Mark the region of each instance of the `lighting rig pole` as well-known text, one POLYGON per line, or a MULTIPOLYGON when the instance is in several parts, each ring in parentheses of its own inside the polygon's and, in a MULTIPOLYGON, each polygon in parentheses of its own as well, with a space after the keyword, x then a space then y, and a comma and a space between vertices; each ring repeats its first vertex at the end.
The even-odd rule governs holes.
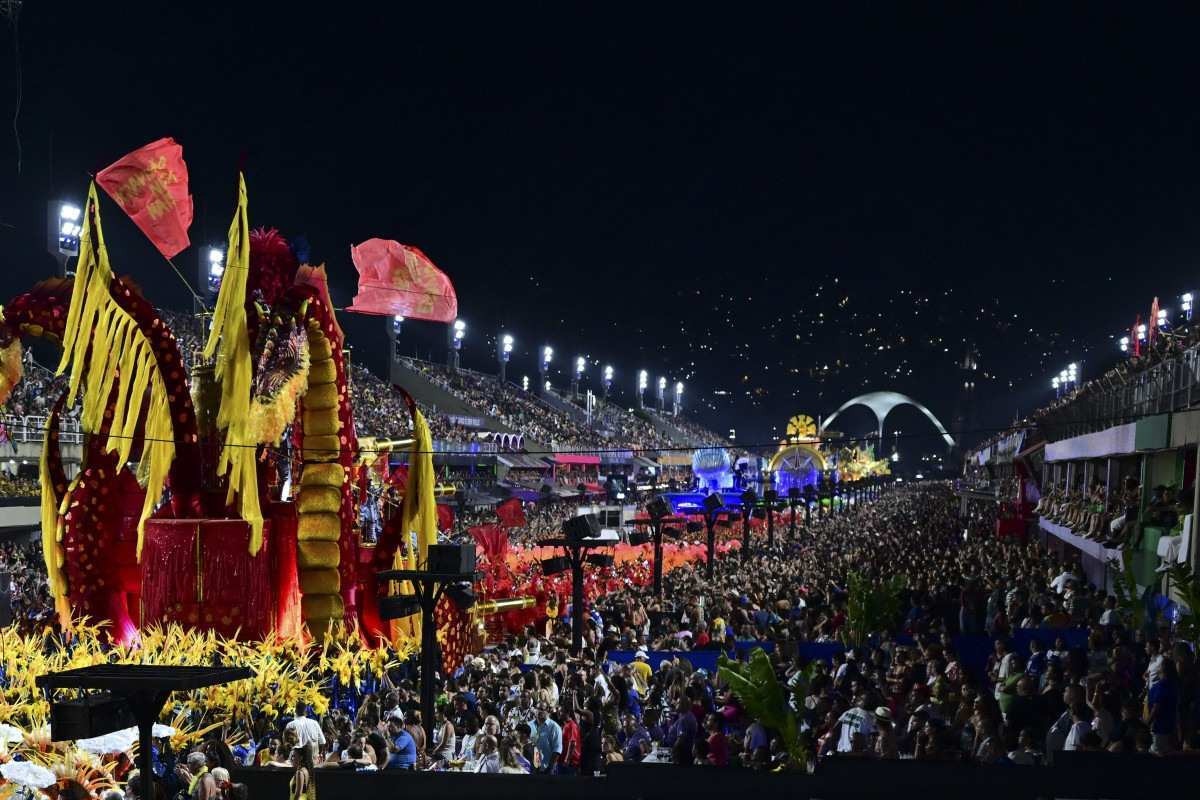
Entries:
POLYGON ((506 333, 501 335, 498 341, 497 353, 499 365, 499 381, 502 387, 506 382, 506 369, 514 347, 514 337, 506 333))
MULTIPOLYGON (((380 599, 380 618, 384 620, 407 617, 419 610, 422 616, 420 663, 420 701, 424 728, 428 741, 432 741, 436 691, 434 676, 438 670, 435 611, 437 603, 443 594, 454 587, 474 581, 476 575, 474 570, 475 554, 473 545, 448 548, 462 553, 457 560, 457 569, 443 571, 447 563, 433 563, 438 569, 412 570, 388 570, 377 573, 381 585, 394 581, 409 581, 418 591, 413 595, 396 595, 380 599)), ((462 592, 462 598, 474 598, 471 592, 462 592)))
POLYGON ((796 486, 790 486, 788 490, 788 505, 790 510, 789 533, 789 539, 794 541, 796 537, 796 505, 801 495, 801 490, 796 486))
POLYGON ((544 397, 547 391, 546 386, 548 382, 548 373, 554 352, 552 346, 546 345, 542 351, 542 358, 539 365, 540 380, 539 387, 539 395, 544 397))
POLYGON ((460 359, 462 344, 465 337, 466 325, 465 321, 456 318, 449 332, 450 345, 449 350, 449 366, 457 373, 460 368, 460 359))
POLYGON ((638 409, 645 409, 644 393, 648 386, 648 372, 645 370, 640 370, 638 374, 638 381, 637 385, 638 391, 638 409))
POLYGON ((742 556, 743 561, 748 560, 750 552, 751 540, 751 521, 754 507, 757 501, 757 494, 751 489, 747 489, 741 496, 743 511, 743 529, 742 556))
POLYGON ((704 501, 705 512, 704 517, 706 529, 706 578, 710 582, 713 578, 715 551, 715 528, 716 518, 723 508, 723 498, 718 494, 714 493, 707 496, 704 501))

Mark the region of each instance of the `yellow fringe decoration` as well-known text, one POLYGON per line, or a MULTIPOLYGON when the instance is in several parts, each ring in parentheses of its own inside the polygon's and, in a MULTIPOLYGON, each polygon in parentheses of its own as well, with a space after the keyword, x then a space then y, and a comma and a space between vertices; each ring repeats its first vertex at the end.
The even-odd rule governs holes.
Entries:
MULTIPOLYGON (((104 411, 115 386, 117 392, 113 418, 104 444, 106 452, 117 454, 118 468, 129 462, 143 399, 149 391, 149 402, 142 456, 138 464, 138 479, 147 492, 138 523, 137 555, 140 559, 145 522, 159 502, 175 452, 173 430, 166 390, 151 344, 140 331, 135 320, 115 302, 109 290, 113 276, 101 226, 97 192, 93 182, 89 191, 80 243, 80 253, 63 340, 63 353, 56 373, 61 375, 70 368, 68 408, 79 395, 82 403, 81 426, 94 436, 104 423, 104 411)), ((45 519, 49 502, 43 494, 43 537, 47 536, 45 519)))
MULTIPOLYGON (((428 424, 419 409, 414 409, 413 440, 408 461, 409 467, 402 513, 401 531, 407 538, 407 557, 401 558, 398 549, 393 568, 414 570, 426 566, 429 546, 437 543, 437 516, 435 494, 436 477, 432 459, 432 438, 428 424)), ((416 637, 420 635, 420 614, 393 621, 392 631, 393 641, 407 636, 416 637)), ((401 593, 413 593, 413 588, 406 581, 401 593)))
MULTIPOLYGON (((0 350, 0 405, 5 404, 10 397, 15 387, 23 377, 22 346, 19 338, 14 337, 9 345, 0 350)), ((0 306, 0 323, 4 322, 3 308, 0 306)))
POLYGON ((249 267, 249 232, 247 214, 247 194, 244 176, 239 173, 239 195, 238 206, 229 230, 226 265, 203 357, 210 359, 220 350, 221 357, 216 362, 216 376, 221 384, 221 402, 217 422, 217 427, 225 431, 225 442, 217 468, 218 475, 228 474, 227 504, 237 498, 239 514, 251 527, 249 551, 252 556, 257 554, 262 544, 263 521, 258 493, 256 440, 251 431, 251 389, 252 367, 245 304, 249 267))
POLYGON ((56 500, 54 487, 49 472, 48 463, 50 447, 50 429, 48 425, 43 438, 43 447, 39 463, 39 472, 41 488, 41 503, 40 512, 44 561, 47 568, 49 589, 59 613, 59 621, 64 631, 71 631, 70 605, 67 601, 67 582, 64 570, 65 554, 61 545, 61 527, 62 521, 59 515, 59 504, 56 500))

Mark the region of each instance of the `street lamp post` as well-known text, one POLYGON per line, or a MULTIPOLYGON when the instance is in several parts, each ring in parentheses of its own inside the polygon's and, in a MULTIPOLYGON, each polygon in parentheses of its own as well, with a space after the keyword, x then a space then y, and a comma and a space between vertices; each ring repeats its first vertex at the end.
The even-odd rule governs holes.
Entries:
POLYGON ((465 321, 457 318, 449 330, 449 365, 456 373, 460 368, 460 355, 463 341, 465 337, 466 325, 465 321))
POLYGON ((549 367, 552 361, 554 351, 551 346, 547 345, 543 347, 541 360, 539 364, 539 371, 541 378, 539 384, 540 392, 543 396, 547 393, 549 367))
POLYGON ((502 386, 506 383, 506 368, 511 356, 514 346, 514 338, 512 335, 505 333, 498 339, 497 354, 499 365, 499 381, 502 386))

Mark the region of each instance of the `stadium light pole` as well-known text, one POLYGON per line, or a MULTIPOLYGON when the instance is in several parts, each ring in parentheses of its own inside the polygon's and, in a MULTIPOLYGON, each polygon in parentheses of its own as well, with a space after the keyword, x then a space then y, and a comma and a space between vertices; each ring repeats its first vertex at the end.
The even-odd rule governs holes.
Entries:
POLYGON ((609 394, 613 380, 614 373, 612 365, 605 365, 603 373, 603 399, 606 403, 608 400, 609 394))
POLYGON ((1181 301, 1180 306, 1181 312, 1186 322, 1190 322, 1192 317, 1194 297, 1193 292, 1186 292, 1179 297, 1181 301))
POLYGON ((78 258, 83 221, 81 208, 77 203, 70 201, 53 201, 48 204, 48 252, 58 261, 62 278, 75 274, 73 270, 68 270, 67 265, 71 258, 78 258))
POLYGON ((514 338, 512 335, 505 333, 498 339, 497 354, 499 365, 499 381, 502 386, 506 383, 506 368, 511 356, 514 345, 514 338))
POLYGON ((638 376, 638 381, 637 385, 638 389, 638 405, 639 409, 645 409, 644 398, 644 393, 648 386, 648 372, 644 369, 639 371, 638 376))
POLYGON ((657 408, 659 413, 663 413, 665 409, 665 391, 667 383, 666 378, 660 376, 657 383, 657 408))
POLYGON ((577 356, 575 363, 575 369, 573 374, 572 389, 572 394, 575 400, 578 400, 580 396, 580 383, 586 369, 586 359, 582 356, 577 356))
POLYGON ((675 384, 674 391, 674 398, 673 415, 677 417, 680 415, 682 408, 682 399, 684 386, 681 381, 675 384))
POLYGON ((449 361, 449 365, 456 373, 460 368, 460 355, 463 341, 465 337, 466 327, 466 322, 460 319, 456 319, 449 330, 450 345, 449 352, 450 357, 449 361))
POLYGON ((539 364, 539 369, 541 380, 539 383, 540 389, 543 396, 547 393, 549 384, 548 375, 550 365, 552 361, 554 351, 551 346, 547 345, 543 347, 541 360, 539 364))

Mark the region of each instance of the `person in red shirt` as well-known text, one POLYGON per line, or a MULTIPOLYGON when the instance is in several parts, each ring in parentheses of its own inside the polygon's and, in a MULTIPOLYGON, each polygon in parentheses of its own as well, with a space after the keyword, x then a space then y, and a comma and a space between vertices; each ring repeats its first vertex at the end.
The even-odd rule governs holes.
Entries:
POLYGON ((581 733, 574 712, 564 712, 562 726, 562 756, 558 772, 562 775, 573 775, 578 774, 581 756, 581 733))
POLYGON ((709 733, 707 741, 707 760, 709 764, 719 767, 728 767, 729 757, 728 740, 721 728, 721 718, 715 714, 710 714, 707 720, 707 729, 709 733))

